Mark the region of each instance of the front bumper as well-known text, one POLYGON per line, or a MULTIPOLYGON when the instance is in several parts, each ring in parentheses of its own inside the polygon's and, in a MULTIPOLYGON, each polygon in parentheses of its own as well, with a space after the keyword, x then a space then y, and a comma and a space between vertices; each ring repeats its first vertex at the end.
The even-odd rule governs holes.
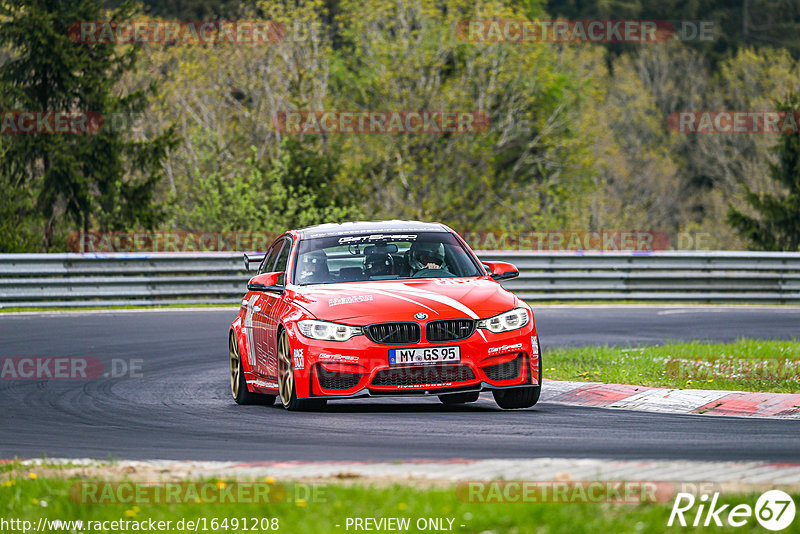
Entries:
POLYGON ((318 341, 304 337, 293 327, 288 327, 291 348, 295 357, 295 381, 298 397, 352 398, 366 396, 418 396, 477 391, 539 385, 541 374, 537 336, 533 323, 518 330, 497 334, 484 330, 476 330, 469 338, 458 341, 438 343, 421 342, 411 345, 391 345, 377 344, 365 336, 357 336, 345 342, 318 341), (390 366, 388 362, 389 349, 440 347, 459 346, 461 358, 460 363, 399 366, 390 366))

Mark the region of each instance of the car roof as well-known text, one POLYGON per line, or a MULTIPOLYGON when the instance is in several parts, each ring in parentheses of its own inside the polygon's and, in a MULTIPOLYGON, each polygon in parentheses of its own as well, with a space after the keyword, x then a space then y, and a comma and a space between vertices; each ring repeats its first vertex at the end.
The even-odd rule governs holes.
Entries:
POLYGON ((306 227, 296 230, 301 239, 341 235, 375 232, 450 232, 449 228, 440 223, 432 223, 417 221, 393 220, 385 221, 363 221, 339 223, 329 223, 306 227))

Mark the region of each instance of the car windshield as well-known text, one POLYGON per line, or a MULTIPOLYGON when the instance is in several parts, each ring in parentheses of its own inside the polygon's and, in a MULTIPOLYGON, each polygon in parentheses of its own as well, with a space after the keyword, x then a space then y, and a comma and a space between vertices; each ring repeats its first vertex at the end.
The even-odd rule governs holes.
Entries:
POLYGON ((302 285, 377 280, 419 278, 468 277, 484 275, 480 267, 455 236, 448 232, 417 232, 413 233, 362 234, 342 235, 303 239, 299 245, 294 277, 295 284, 302 285))

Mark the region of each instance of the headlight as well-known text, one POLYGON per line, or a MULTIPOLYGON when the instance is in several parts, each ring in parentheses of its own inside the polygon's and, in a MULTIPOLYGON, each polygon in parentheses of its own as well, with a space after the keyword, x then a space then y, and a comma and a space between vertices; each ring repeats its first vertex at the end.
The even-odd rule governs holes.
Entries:
POLYGON ((506 312, 502 313, 487 319, 479 320, 476 327, 487 329, 493 333, 497 333, 509 331, 521 328, 528 324, 529 320, 529 315, 527 309, 523 308, 517 308, 506 312))
POLYGON ((305 336, 314 339, 332 341, 345 341, 355 336, 363 334, 363 329, 360 327, 356 327, 330 322, 315 320, 303 320, 298 322, 300 332, 305 336))

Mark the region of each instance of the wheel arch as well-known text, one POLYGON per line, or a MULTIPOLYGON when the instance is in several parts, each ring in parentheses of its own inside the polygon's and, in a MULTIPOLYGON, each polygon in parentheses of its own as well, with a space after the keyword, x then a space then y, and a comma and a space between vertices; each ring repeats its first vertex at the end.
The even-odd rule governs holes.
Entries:
POLYGON ((251 362, 251 356, 249 352, 249 346, 247 342, 247 338, 243 328, 235 323, 231 325, 229 332, 229 337, 234 336, 238 346, 239 352, 243 367, 246 373, 253 373, 253 370, 251 362))
POLYGON ((296 393, 298 398, 305 398, 311 396, 311 376, 312 374, 307 353, 308 347, 302 340, 296 328, 287 328, 283 319, 278 324, 276 331, 276 339, 280 337, 281 333, 286 333, 290 353, 289 355, 293 363, 294 381, 296 393), (294 363, 294 350, 302 348, 304 365, 302 369, 297 369, 294 363))

